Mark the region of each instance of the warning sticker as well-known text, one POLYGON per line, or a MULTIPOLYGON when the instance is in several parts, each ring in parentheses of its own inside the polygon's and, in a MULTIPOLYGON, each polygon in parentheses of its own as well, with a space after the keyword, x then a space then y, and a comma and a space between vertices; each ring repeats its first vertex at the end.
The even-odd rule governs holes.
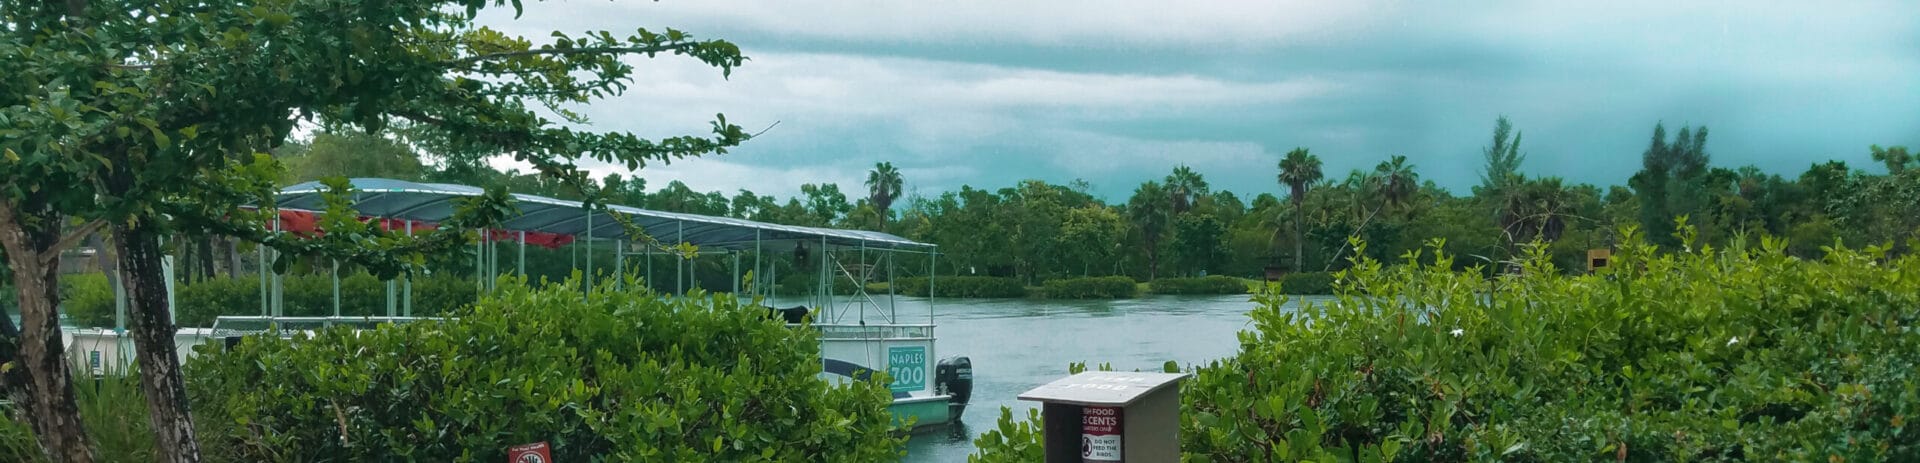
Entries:
POLYGON ((1119 408, 1105 407, 1084 407, 1082 417, 1083 424, 1082 457, 1084 461, 1122 461, 1121 442, 1121 412, 1119 408))

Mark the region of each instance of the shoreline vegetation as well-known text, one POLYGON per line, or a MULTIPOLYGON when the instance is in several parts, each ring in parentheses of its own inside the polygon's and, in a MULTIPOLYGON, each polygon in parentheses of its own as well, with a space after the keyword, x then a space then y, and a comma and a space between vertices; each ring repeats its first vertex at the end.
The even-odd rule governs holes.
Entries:
MULTIPOLYGON (((1590 275, 1564 275, 1541 246, 1530 246, 1515 272, 1492 277, 1451 269, 1455 259, 1438 239, 1392 266, 1363 256, 1337 284, 1335 298, 1299 301, 1273 294, 1258 294, 1239 351, 1231 357, 1185 368, 1192 376, 1182 384, 1181 451, 1189 461, 1920 461, 1920 429, 1907 425, 1920 414, 1920 337, 1913 332, 1920 313, 1920 257, 1876 246, 1855 250, 1834 245, 1819 260, 1793 257, 1785 240, 1768 237, 1734 240, 1726 246, 1700 246, 1689 227, 1677 226, 1686 252, 1662 253, 1628 227, 1613 265, 1590 275)), ((998 422, 977 439, 970 463, 1028 462, 1042 459, 1038 413, 1018 419, 1003 407, 998 422)))

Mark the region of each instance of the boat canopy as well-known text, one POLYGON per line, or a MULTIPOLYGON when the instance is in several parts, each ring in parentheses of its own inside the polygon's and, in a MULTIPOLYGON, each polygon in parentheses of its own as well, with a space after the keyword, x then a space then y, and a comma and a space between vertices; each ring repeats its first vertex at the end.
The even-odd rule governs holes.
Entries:
MULTIPOLYGON (((685 242, 707 249, 737 250, 754 248, 757 243, 816 243, 834 247, 897 250, 930 250, 933 246, 882 232, 782 225, 735 218, 657 211, 610 204, 607 208, 624 214, 656 239, 668 242, 685 242)), ((483 188, 455 184, 421 183, 381 178, 351 178, 350 182, 354 190, 353 207, 363 216, 437 223, 450 218, 454 212, 456 199, 483 195, 483 188)), ((520 214, 507 219, 499 228, 505 230, 566 235, 589 240, 632 240, 624 228, 603 211, 590 211, 580 202, 516 193, 513 197, 520 214)), ((325 210, 322 194, 329 188, 318 182, 305 182, 282 189, 276 198, 276 205, 282 209, 314 211, 325 210)))

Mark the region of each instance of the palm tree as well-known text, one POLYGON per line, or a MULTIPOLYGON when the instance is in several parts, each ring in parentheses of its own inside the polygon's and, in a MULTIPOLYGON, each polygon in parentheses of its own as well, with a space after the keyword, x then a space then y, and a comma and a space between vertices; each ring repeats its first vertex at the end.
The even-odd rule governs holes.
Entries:
POLYGON ((1165 179, 1165 189, 1171 202, 1173 213, 1177 215, 1184 213, 1192 207, 1195 199, 1208 194, 1209 186, 1201 175, 1185 165, 1176 167, 1165 179))
POLYGON ((1377 165, 1371 181, 1374 192, 1380 196, 1385 206, 1405 206, 1411 201, 1418 190, 1418 174, 1413 170, 1415 166, 1408 164, 1405 156, 1397 155, 1377 165))
POLYGON ((1297 272, 1303 270, 1305 216, 1304 207, 1305 197, 1309 186, 1323 179, 1322 162, 1305 148, 1294 148, 1280 161, 1278 179, 1280 183, 1288 187, 1290 192, 1290 201, 1294 207, 1295 249, 1293 270, 1297 272))
POLYGON ((869 202, 879 217, 879 230, 884 232, 887 218, 890 214, 890 207, 902 192, 903 179, 899 171, 889 162, 876 163, 874 170, 870 171, 865 184, 869 189, 869 202))
POLYGON ((1168 192, 1159 183, 1148 181, 1138 187, 1129 201, 1126 212, 1129 222, 1139 233, 1148 261, 1149 279, 1157 278, 1158 258, 1158 245, 1163 231, 1167 224, 1168 216, 1164 199, 1168 197, 1168 192))
POLYGON ((1566 227, 1566 219, 1571 217, 1569 211, 1574 201, 1571 194, 1563 185, 1563 180, 1557 177, 1548 177, 1515 184, 1503 195, 1500 216, 1501 229, 1511 239, 1510 246, 1536 238, 1550 243, 1560 238, 1566 227))

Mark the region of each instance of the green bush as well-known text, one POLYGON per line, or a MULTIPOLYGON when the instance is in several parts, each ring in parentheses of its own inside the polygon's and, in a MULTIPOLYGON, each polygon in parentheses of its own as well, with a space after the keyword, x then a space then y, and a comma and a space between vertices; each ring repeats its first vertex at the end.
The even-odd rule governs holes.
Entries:
POLYGON ((1110 299, 1134 297, 1137 290, 1137 284, 1132 278, 1123 276, 1107 276, 1105 277, 1088 277, 1046 281, 1043 285, 1042 290, 1044 297, 1056 299, 1110 299))
POLYGON ((1244 280, 1234 277, 1219 275, 1213 275, 1204 277, 1188 278, 1162 278, 1153 280, 1148 283, 1149 291, 1155 294, 1186 295, 1203 295, 1244 294, 1248 292, 1248 285, 1244 280))
POLYGON ((549 441, 555 461, 896 461, 904 444, 885 409, 892 399, 884 383, 869 380, 836 387, 819 378, 818 334, 789 328, 729 295, 662 298, 642 290, 614 291, 602 283, 587 297, 565 287, 528 288, 503 282, 499 291, 445 322, 419 322, 359 331, 337 328, 288 338, 250 337, 231 351, 204 345, 186 367, 188 394, 196 408, 198 432, 210 461, 502 461, 507 446, 549 441))
POLYGON ((60 309, 67 319, 67 323, 81 327, 113 327, 115 323, 116 309, 114 304, 115 298, 113 290, 104 274, 96 273, 62 275, 60 279, 61 293, 60 309))
MULTIPOLYGON (((940 276, 934 279, 933 295, 939 297, 966 298, 1016 298, 1026 296, 1026 288, 1019 279, 1007 277, 973 276, 940 276)), ((897 278, 900 294, 911 296, 924 297, 928 295, 928 280, 924 277, 897 278)))
MULTIPOLYGON (((75 400, 97 459, 106 462, 156 461, 157 456, 146 403, 140 388, 137 372, 116 370, 108 371, 96 380, 85 376, 74 378, 75 400)), ((12 408, 0 406, 0 462, 49 462, 39 447, 23 406, 12 408)), ((83 372, 90 370, 77 364, 73 371, 83 372)))
POLYGON ((1298 295, 1329 295, 1334 294, 1334 276, 1328 272, 1302 272, 1287 274, 1279 281, 1280 288, 1283 294, 1298 295))
POLYGON ((1391 268, 1363 259, 1343 275, 1336 299, 1287 308, 1285 295, 1258 294, 1252 332, 1242 334, 1239 355, 1202 367, 1184 386, 1182 448, 1190 461, 1330 460, 1434 461, 1920 461, 1920 430, 1906 424, 1920 413, 1920 335, 1920 256, 1888 258, 1882 249, 1834 250, 1818 262, 1790 257, 1783 242, 1767 239, 1755 250, 1735 241, 1727 251, 1688 244, 1697 251, 1659 256, 1628 229, 1612 268, 1591 276, 1561 276, 1544 250, 1533 250, 1521 276, 1503 276, 1495 284, 1478 273, 1449 271, 1451 256, 1391 268))

